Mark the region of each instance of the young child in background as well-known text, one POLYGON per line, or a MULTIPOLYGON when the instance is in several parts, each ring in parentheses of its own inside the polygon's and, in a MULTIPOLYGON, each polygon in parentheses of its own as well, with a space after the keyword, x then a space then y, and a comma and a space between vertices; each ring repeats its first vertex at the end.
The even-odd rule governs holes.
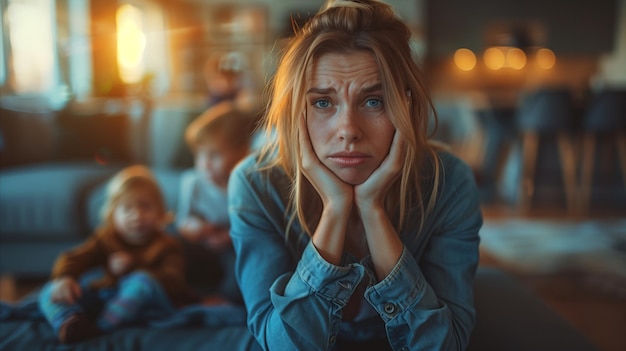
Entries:
POLYGON ((85 340, 128 324, 166 317, 174 311, 177 301, 182 301, 188 293, 184 276, 185 266, 184 252, 180 241, 164 232, 164 228, 172 219, 167 210, 160 187, 149 170, 142 166, 131 166, 119 172, 111 181, 107 189, 107 198, 103 211, 103 223, 85 243, 67 252, 61 254, 54 264, 51 281, 45 285, 39 298, 40 308, 62 342, 71 343, 85 340), (79 284, 79 278, 94 268, 104 268, 104 277, 89 283, 79 284))
POLYGON ((197 262, 190 269, 201 270, 211 266, 210 259, 218 263, 222 272, 213 272, 221 277, 207 277, 206 270, 190 273, 203 279, 218 281, 216 294, 220 298, 213 302, 223 302, 223 298, 231 302, 240 302, 240 292, 234 276, 234 252, 229 234, 228 206, 226 189, 231 171, 236 164, 250 152, 251 141, 256 121, 254 115, 240 110, 231 102, 223 102, 208 109, 188 126, 185 135, 185 139, 194 156, 195 167, 182 175, 177 217, 177 227, 182 237, 195 246, 195 254, 188 254, 189 260, 197 262), (197 260, 204 261, 210 263, 198 263, 197 260))

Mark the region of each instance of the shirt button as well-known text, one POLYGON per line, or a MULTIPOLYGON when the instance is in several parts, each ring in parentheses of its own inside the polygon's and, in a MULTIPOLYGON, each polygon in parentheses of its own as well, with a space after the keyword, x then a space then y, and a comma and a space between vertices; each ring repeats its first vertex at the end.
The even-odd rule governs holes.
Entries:
POLYGON ((336 335, 332 335, 330 338, 329 344, 330 343, 332 345, 334 345, 336 342, 336 335))
POLYGON ((391 315, 392 313, 393 315, 396 311, 396 307, 394 304, 390 303, 386 303, 384 306, 384 312, 391 315))

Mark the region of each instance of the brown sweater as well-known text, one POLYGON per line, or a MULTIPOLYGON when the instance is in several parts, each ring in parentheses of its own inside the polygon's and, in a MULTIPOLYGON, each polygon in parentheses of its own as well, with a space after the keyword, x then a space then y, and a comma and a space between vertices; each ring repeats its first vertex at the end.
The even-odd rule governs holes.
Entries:
POLYGON ((104 268, 106 273, 103 278, 93 282, 91 286, 95 288, 113 287, 119 278, 114 276, 109 270, 108 264, 109 256, 115 252, 124 251, 130 254, 133 258, 133 265, 130 270, 144 270, 159 282, 175 305, 188 302, 189 290, 185 280, 185 260, 182 246, 180 242, 166 233, 162 232, 155 233, 153 240, 143 246, 135 246, 126 244, 115 231, 108 228, 101 228, 84 243, 60 255, 55 262, 52 272, 52 280, 65 275, 77 279, 88 270, 99 267, 104 268))

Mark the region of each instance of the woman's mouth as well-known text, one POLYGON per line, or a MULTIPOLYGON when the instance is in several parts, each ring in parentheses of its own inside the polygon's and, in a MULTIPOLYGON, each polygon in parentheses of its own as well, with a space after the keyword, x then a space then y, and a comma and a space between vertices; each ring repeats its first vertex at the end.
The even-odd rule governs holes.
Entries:
POLYGON ((354 167, 359 166, 365 163, 370 158, 367 154, 359 152, 339 152, 329 155, 328 157, 331 161, 340 166, 345 167, 354 167))

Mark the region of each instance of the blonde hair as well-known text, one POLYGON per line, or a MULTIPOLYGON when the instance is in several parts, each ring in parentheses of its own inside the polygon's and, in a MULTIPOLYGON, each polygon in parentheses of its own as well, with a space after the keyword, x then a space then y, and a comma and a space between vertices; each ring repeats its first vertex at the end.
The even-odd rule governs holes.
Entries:
POLYGON ((235 104, 229 101, 225 101, 209 108, 190 123, 185 132, 185 140, 191 151, 195 153, 198 145, 216 135, 220 134, 224 136, 231 146, 238 148, 249 146, 255 127, 256 119, 254 114, 238 109, 235 104))
POLYGON ((429 141, 428 123, 430 113, 434 108, 423 82, 422 72, 415 61, 409 44, 411 36, 410 30, 396 15, 390 5, 374 0, 351 1, 347 0, 330 1, 290 39, 282 54, 277 71, 268 88, 270 96, 264 121, 267 133, 276 132, 276 138, 262 149, 262 160, 268 160, 267 166, 281 166, 292 181, 291 204, 293 211, 290 224, 296 215, 305 230, 310 236, 321 215, 321 201, 311 201, 310 196, 317 194, 304 176, 301 169, 298 122, 306 110, 305 98, 307 70, 317 58, 326 53, 345 53, 364 51, 371 53, 375 59, 379 69, 387 114, 403 140, 406 148, 404 164, 400 176, 386 197, 386 209, 389 215, 399 209, 396 226, 400 230, 409 206, 419 206, 421 211, 421 226, 426 215, 432 210, 438 192, 440 167, 437 154, 437 147, 429 141), (433 186, 426 209, 422 204, 424 198, 421 187, 425 177, 431 179, 433 186), (433 171, 429 174, 424 174, 425 162, 431 162, 433 171))
POLYGON ((168 213, 164 197, 157 181, 150 170, 146 167, 141 165, 134 165, 123 169, 114 176, 108 184, 106 191, 106 199, 101 212, 104 227, 108 227, 112 228, 113 224, 113 213, 120 200, 127 194, 139 188, 146 189, 150 192, 164 217, 164 225, 172 220, 172 214, 168 213))

